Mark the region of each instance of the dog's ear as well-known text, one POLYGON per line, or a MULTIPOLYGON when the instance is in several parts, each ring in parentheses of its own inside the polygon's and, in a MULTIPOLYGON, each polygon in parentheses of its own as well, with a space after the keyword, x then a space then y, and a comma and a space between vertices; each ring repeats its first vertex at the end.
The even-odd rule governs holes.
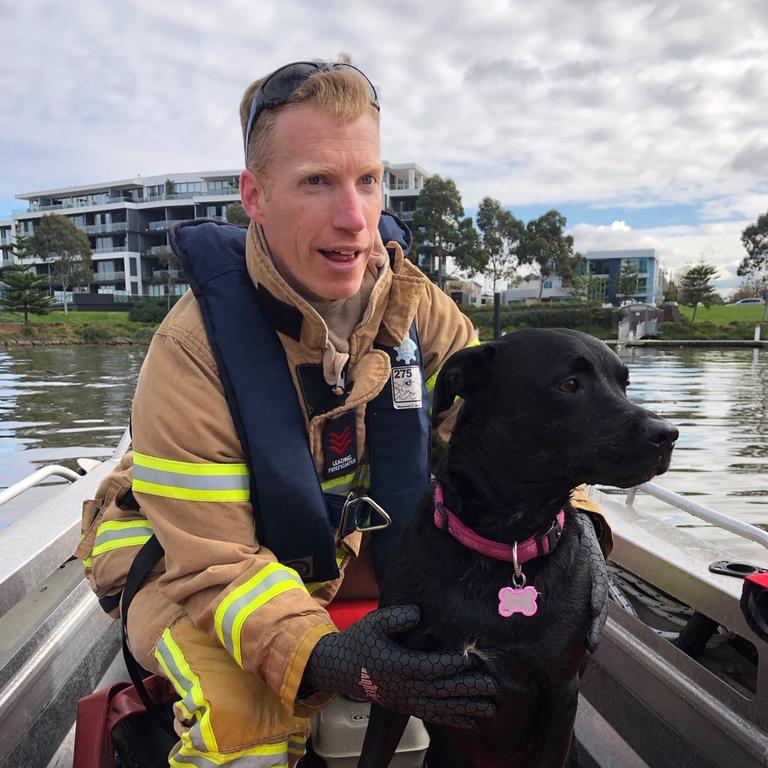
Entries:
POLYGON ((433 419, 441 412, 450 408, 456 397, 468 398, 489 381, 495 367, 496 349, 492 343, 486 343, 463 349, 453 354, 446 362, 440 371, 434 389, 432 404, 433 419))

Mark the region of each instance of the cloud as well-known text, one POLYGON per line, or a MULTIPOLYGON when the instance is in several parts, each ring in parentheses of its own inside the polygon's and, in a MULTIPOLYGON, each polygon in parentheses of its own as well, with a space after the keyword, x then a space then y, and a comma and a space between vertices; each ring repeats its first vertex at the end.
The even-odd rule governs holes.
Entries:
MULTIPOLYGON (((216 3, 140 0, 117 4, 85 0, 66 7, 57 2, 0 3, 5 32, 0 73, 3 108, 0 112, 0 201, 21 192, 128 177, 240 166, 242 146, 236 108, 249 81, 288 61, 350 53, 379 88, 382 105, 382 155, 393 162, 415 161, 431 172, 454 178, 469 209, 488 194, 510 207, 575 203, 595 207, 700 206, 702 223, 751 219, 768 208, 764 183, 768 170, 764 107, 768 94, 768 66, 764 51, 768 22, 763 0, 740 0, 737 19, 730 2, 586 0, 533 3, 522 0, 451 0, 431 5, 395 0, 387 3, 303 0, 295 2, 226 0, 216 3)), ((714 239, 704 252, 720 253, 714 239)))

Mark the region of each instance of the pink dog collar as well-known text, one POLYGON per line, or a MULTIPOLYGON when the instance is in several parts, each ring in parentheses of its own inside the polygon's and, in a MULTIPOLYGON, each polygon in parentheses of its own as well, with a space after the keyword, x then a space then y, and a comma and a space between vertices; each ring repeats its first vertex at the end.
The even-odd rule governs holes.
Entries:
MULTIPOLYGON (((502 561, 515 562, 515 546, 490 540, 481 536, 461 522, 444 504, 444 495, 440 483, 435 486, 434 497, 435 506, 434 521, 437 528, 445 531, 466 547, 481 554, 502 561)), ((518 565, 540 556, 546 555, 554 549, 562 534, 565 518, 564 510, 560 509, 549 529, 544 533, 530 538, 516 544, 516 558, 518 565)))

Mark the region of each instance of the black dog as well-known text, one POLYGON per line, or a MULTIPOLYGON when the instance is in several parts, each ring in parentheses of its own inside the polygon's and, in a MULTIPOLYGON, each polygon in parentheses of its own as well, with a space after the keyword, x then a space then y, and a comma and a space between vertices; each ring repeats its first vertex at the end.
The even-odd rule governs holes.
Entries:
MULTIPOLYGON (((560 767, 568 758, 578 697, 578 671, 585 657, 585 639, 595 618, 591 604, 592 581, 586 548, 596 541, 587 516, 577 515, 569 504, 570 490, 582 483, 631 487, 667 470, 678 431, 663 419, 627 400, 628 370, 605 344, 580 332, 568 330, 526 330, 452 355, 437 378, 434 408, 448 407, 457 395, 464 400, 451 441, 437 471, 437 489, 426 494, 390 566, 382 589, 381 606, 415 604, 422 611, 419 627, 397 638, 406 646, 421 650, 462 649, 481 658, 501 686, 495 715, 470 730, 427 724, 431 741, 428 756, 429 768, 506 768, 510 766, 560 767)), ((373 705, 360 767, 387 767, 408 718, 373 705)))

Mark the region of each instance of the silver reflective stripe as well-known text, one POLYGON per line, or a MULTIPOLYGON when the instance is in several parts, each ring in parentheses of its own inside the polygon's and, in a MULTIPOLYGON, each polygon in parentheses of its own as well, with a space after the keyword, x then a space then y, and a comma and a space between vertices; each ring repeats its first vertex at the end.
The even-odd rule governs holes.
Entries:
POLYGON ((121 530, 100 529, 94 541, 94 549, 106 543, 141 536, 152 536, 154 531, 148 522, 146 525, 131 527, 127 527, 121 530))
MULTIPOLYGON (((283 582, 295 582, 301 589, 305 589, 305 585, 296 572, 289 568, 277 565, 275 570, 262 578, 253 588, 249 589, 228 605, 220 621, 221 632, 225 646, 231 655, 237 660, 241 658, 240 648, 236 646, 234 636, 234 625, 239 613, 249 607, 250 603, 255 603, 248 615, 262 604, 257 599, 264 595, 273 587, 283 582)), ((258 579, 260 574, 254 577, 258 579)))
POLYGON ((283 750, 276 754, 260 755, 256 754, 235 756, 231 760, 227 760, 227 754, 218 753, 215 759, 209 759, 202 755, 190 755, 179 752, 172 756, 169 761, 171 766, 196 766, 196 768, 217 768, 222 765, 231 768, 287 768, 288 762, 288 755, 283 741, 283 750))
POLYGON ((196 724, 189 729, 189 737, 194 747, 201 751, 208 751, 208 746, 202 736, 200 722, 200 718, 204 713, 194 700, 193 694, 194 682, 184 675, 177 664, 173 655, 165 642, 165 638, 160 638, 155 653, 160 655, 175 683, 184 691, 184 696, 181 701, 188 712, 194 716, 198 715, 196 724))
POLYGON ((233 474, 211 475, 199 475, 161 470, 134 464, 134 478, 155 484, 197 490, 247 490, 249 486, 249 476, 233 474))

